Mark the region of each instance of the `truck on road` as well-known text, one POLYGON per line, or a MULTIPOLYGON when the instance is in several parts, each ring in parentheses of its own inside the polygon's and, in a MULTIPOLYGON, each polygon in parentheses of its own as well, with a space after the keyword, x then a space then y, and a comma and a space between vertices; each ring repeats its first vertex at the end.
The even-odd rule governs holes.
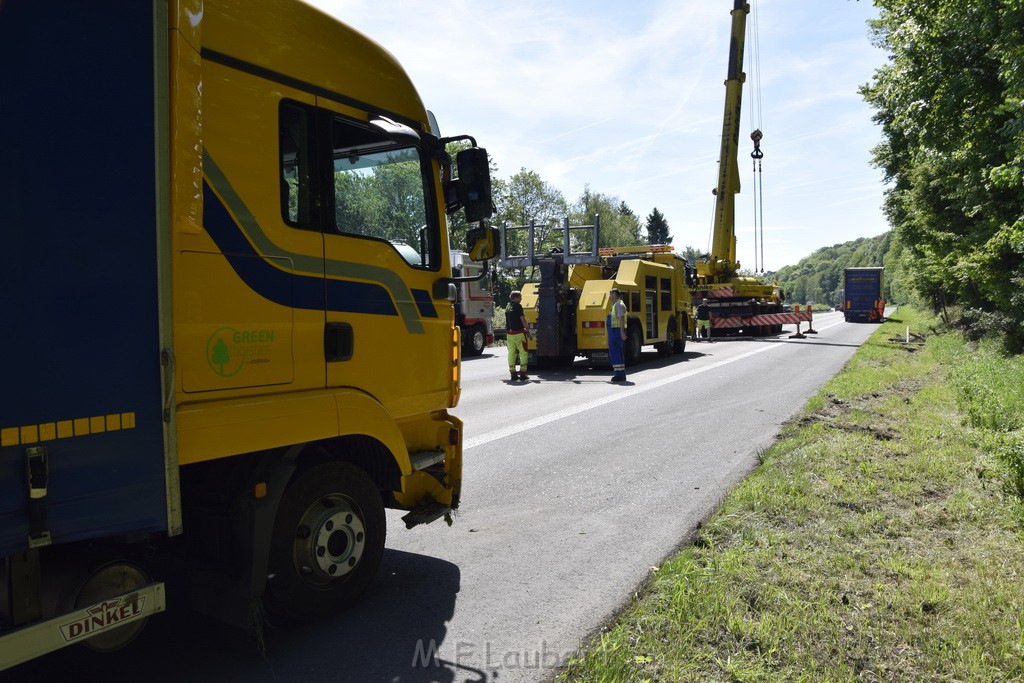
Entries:
POLYGON ((566 218, 561 228, 561 246, 538 257, 536 248, 535 226, 502 226, 502 267, 537 267, 541 281, 524 284, 522 288, 524 314, 536 340, 529 352, 529 364, 537 366, 568 365, 581 355, 596 365, 609 364, 606 318, 610 311, 609 291, 618 288, 627 309, 627 337, 623 348, 625 364, 633 365, 639 360, 643 345, 652 345, 662 356, 685 352, 686 337, 693 332, 691 289, 694 276, 692 267, 668 245, 647 245, 599 248, 600 218, 595 216, 593 225, 570 226, 566 218), (527 254, 518 256, 509 255, 509 234, 526 231, 527 254))
POLYGON ((450 411, 459 401, 462 342, 453 307, 456 295, 445 215, 462 208, 473 227, 465 249, 481 260, 493 256, 497 231, 484 225, 493 210, 486 152, 469 137, 443 138, 405 72, 390 54, 358 32, 296 0, 153 0, 47 4, 35 0, 0 2, 0 176, 3 321, 0 347, 0 670, 76 642, 107 651, 127 644, 172 595, 165 569, 183 567, 193 607, 243 628, 265 609, 285 619, 311 620, 348 604, 369 586, 383 557, 386 507, 404 510, 408 528, 445 517, 461 503, 463 425, 450 411), (472 145, 451 159, 446 144, 467 139, 472 145))
POLYGON ((853 267, 844 269, 844 295, 843 309, 845 322, 883 322, 885 302, 883 293, 884 273, 884 267, 853 267))
POLYGON ((451 260, 453 273, 457 278, 457 297, 455 303, 455 321, 461 331, 463 342, 463 353, 467 356, 481 355, 486 347, 494 343, 493 319, 494 315, 494 297, 488 285, 485 265, 471 260, 468 253, 460 251, 451 251, 451 260))

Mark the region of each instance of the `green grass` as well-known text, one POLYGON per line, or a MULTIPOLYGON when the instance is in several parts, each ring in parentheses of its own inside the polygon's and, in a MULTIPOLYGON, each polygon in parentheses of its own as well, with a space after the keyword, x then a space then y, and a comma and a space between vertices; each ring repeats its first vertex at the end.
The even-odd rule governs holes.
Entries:
POLYGON ((986 349, 969 348, 954 335, 935 335, 907 344, 902 341, 907 324, 913 332, 926 333, 935 321, 913 311, 899 310, 899 322, 886 323, 785 429, 779 441, 762 455, 762 465, 736 489, 702 529, 695 543, 661 566, 636 601, 571 660, 560 679, 570 681, 1024 681, 1024 551, 1019 500, 1014 494, 1013 454, 1024 415, 1024 364, 986 349))
POLYGON ((1024 500, 1024 357, 1005 357, 996 341, 984 341, 979 345, 968 348, 950 337, 936 343, 935 347, 943 362, 951 368, 949 376, 968 424, 975 429, 980 449, 993 459, 995 472, 1001 483, 1004 491, 1020 500, 1024 500))

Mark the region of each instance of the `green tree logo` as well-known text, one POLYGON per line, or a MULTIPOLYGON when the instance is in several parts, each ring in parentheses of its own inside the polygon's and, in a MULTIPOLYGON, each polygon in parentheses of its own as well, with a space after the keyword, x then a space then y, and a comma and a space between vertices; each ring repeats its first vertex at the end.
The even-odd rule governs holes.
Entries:
POLYGON ((209 338, 206 351, 209 365, 216 374, 222 377, 230 377, 238 373, 243 365, 243 359, 240 355, 236 358, 232 358, 229 344, 237 331, 232 328, 225 327, 218 330, 209 338))
POLYGON ((230 360, 230 355, 226 344, 223 339, 217 339, 214 345, 213 352, 211 358, 211 362, 219 368, 219 374, 223 375, 225 374, 224 367, 230 360))

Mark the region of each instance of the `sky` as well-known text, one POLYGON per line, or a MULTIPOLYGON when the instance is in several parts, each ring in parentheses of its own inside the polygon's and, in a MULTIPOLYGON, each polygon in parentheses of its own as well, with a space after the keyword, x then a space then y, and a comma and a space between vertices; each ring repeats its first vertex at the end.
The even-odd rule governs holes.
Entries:
MULTIPOLYGON (((445 135, 471 134, 498 165, 497 177, 508 178, 522 169, 534 171, 573 203, 586 188, 623 200, 643 222, 655 207, 666 217, 675 246, 709 249, 724 104, 732 0, 435 0, 306 0, 384 45, 403 65, 445 135)), ((871 149, 881 141, 880 129, 871 121, 872 111, 857 91, 886 59, 870 42, 867 21, 878 14, 869 0, 750 0, 739 158, 742 191, 736 198, 737 255, 744 268, 770 271, 793 264, 820 248, 888 231, 881 207, 885 188, 882 173, 871 165, 871 149), (755 195, 749 134, 755 127, 763 130, 760 198, 755 195), (754 237, 756 221, 764 236, 763 254, 754 237)))

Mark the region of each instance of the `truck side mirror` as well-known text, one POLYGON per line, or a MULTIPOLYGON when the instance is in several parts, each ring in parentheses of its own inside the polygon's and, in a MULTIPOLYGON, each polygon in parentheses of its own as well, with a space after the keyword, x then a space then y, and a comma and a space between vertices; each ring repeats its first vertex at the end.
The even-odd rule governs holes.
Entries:
POLYGON ((484 261, 495 257, 497 253, 497 248, 499 237, 499 232, 497 228, 478 227, 468 231, 466 241, 466 250, 471 260, 478 261, 484 261))
POLYGON ((491 216, 494 212, 491 191, 488 157, 485 149, 475 147, 457 152, 456 158, 459 176, 458 189, 459 203, 464 207, 467 222, 474 223, 491 216))

